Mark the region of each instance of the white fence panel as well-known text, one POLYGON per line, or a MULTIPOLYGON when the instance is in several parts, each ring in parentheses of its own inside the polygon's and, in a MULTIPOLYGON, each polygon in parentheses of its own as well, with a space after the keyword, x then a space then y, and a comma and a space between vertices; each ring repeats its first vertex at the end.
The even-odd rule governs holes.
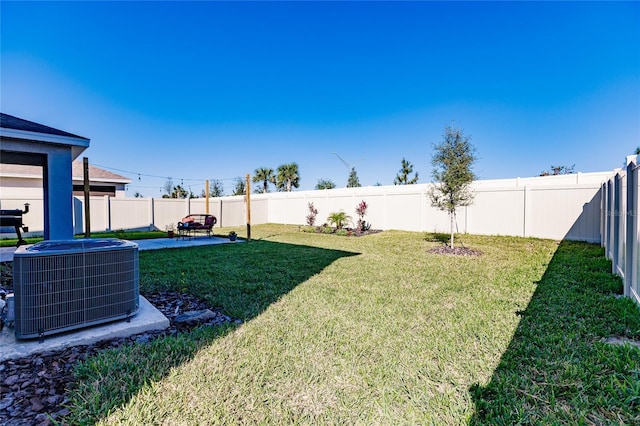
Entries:
POLYGON ((631 162, 627 172, 631 177, 627 183, 628 187, 628 213, 626 217, 629 221, 627 231, 628 260, 625 284, 625 295, 632 297, 640 305, 640 274, 637 267, 640 263, 640 221, 639 217, 640 207, 640 167, 635 162, 631 162))
POLYGON ((532 200, 530 206, 531 217, 529 221, 530 225, 530 234, 537 237, 561 240, 565 238, 594 242, 600 242, 600 235, 599 216, 592 214, 594 209, 599 209, 599 194, 600 187, 590 186, 559 187, 555 188, 531 188, 528 199, 532 200))
POLYGON ((261 196, 257 196, 251 195, 251 223, 259 224, 263 224, 268 223, 269 219, 269 212, 268 205, 269 201, 267 197, 261 196))
POLYGON ((498 235, 525 235, 525 201, 525 188, 502 188, 488 189, 480 188, 475 191, 475 197, 472 205, 467 207, 465 216, 467 220, 466 232, 473 234, 498 235))
POLYGON ((136 230, 148 230, 150 225, 149 202, 147 199, 139 198, 117 198, 109 198, 111 217, 111 230, 119 230, 123 229, 136 230))
MULTIPOLYGON (((110 223, 109 197, 90 197, 89 206, 90 204, 91 232, 98 232, 111 230, 110 223)), ((80 201, 78 207, 80 208, 82 221, 80 224, 80 233, 84 232, 85 223, 84 216, 83 199, 79 197, 74 197, 80 201)))
POLYGON ((637 155, 627 156, 627 167, 625 172, 619 172, 602 185, 600 202, 601 226, 603 233, 602 243, 604 247, 606 256, 612 261, 612 272, 622 277, 624 284, 624 294, 640 305, 640 288, 638 268, 640 261, 640 230, 638 214, 640 203, 640 184, 638 176, 639 170, 637 155))
MULTIPOLYGON (((493 234, 593 241, 616 240, 616 245, 606 244, 607 254, 612 256, 625 251, 625 246, 620 237, 625 232, 624 224, 607 216, 600 217, 600 203, 611 207, 613 201, 624 203, 613 193, 625 190, 622 186, 616 187, 615 180, 601 186, 613 173, 609 172, 532 178, 483 181, 474 182, 475 200, 471 206, 459 209, 456 219, 457 231, 478 234, 493 234), (605 198, 600 197, 601 192, 606 192, 605 198)), ((393 229, 423 232, 449 232, 450 222, 447 213, 431 206, 429 194, 430 184, 366 187, 284 193, 251 194, 252 224, 273 223, 304 225, 308 214, 308 205, 311 201, 318 210, 316 225, 325 224, 330 213, 343 211, 357 221, 356 207, 362 200, 366 201, 369 207, 364 219, 376 229, 393 229)), ((127 229, 164 229, 188 214, 206 212, 206 200, 202 198, 189 200, 167 199, 138 199, 110 197, 91 197, 91 231, 127 229)), ((241 226, 246 224, 245 196, 230 196, 209 199, 209 212, 218 218, 217 226, 241 226)), ((24 219, 32 231, 43 232, 42 199, 28 201, 32 203, 32 210, 24 219)), ((84 213, 81 197, 76 197, 74 204, 75 233, 83 233, 84 213)), ((21 208, 25 200, 1 199, 2 208, 21 208)), ((617 206, 618 212, 625 205, 617 206)))
MULTIPOLYGON (((386 222, 384 228, 389 229, 416 231, 423 231, 422 221, 423 205, 422 198, 422 194, 418 192, 412 193, 396 193, 388 192, 385 197, 386 207, 385 212, 386 222)), ((436 218, 428 218, 429 222, 427 226, 429 227, 434 224, 436 218)))
POLYGON ((286 217, 285 216, 286 223, 291 224, 304 225, 306 222, 306 217, 308 210, 308 202, 304 193, 299 193, 294 192, 287 194, 286 199, 287 204, 286 217))
POLYGON ((189 214, 189 200, 177 199, 154 199, 153 208, 153 223, 155 229, 164 230, 172 224, 175 228, 177 223, 184 217, 189 214))
POLYGON ((245 201, 243 196, 234 196, 232 197, 224 197, 222 200, 222 226, 237 226, 246 225, 246 218, 245 201))
MULTIPOLYGON (((195 199, 189 199, 189 214, 206 214, 206 198, 199 198, 195 199)), ((211 208, 211 202, 209 205, 209 214, 216 215, 212 213, 211 208)))

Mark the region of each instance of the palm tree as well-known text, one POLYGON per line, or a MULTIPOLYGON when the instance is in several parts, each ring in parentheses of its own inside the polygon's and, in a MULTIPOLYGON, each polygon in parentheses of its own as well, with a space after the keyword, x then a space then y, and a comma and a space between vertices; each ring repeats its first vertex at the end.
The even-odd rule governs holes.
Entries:
POLYGON ((333 189, 336 187, 335 183, 330 179, 319 179, 317 184, 315 188, 316 190, 333 189))
POLYGON ((255 169, 253 179, 251 180, 255 183, 262 182, 263 186, 262 193, 268 193, 268 184, 271 183, 275 184, 276 181, 273 169, 269 168, 262 167, 255 169))
POLYGON ((335 225, 337 230, 338 229, 342 229, 344 225, 351 221, 351 217, 344 212, 345 211, 342 211, 338 212, 333 212, 328 216, 327 221, 335 225))
POLYGON ((280 165, 277 170, 276 185, 279 190, 283 190, 287 192, 291 192, 292 187, 298 188, 300 178, 297 163, 294 162, 286 164, 280 165))

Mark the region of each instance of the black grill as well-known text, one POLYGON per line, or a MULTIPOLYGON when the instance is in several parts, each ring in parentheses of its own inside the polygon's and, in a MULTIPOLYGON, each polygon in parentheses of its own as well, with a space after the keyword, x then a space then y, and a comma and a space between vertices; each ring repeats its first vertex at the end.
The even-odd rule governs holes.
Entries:
POLYGON ((28 227, 23 225, 22 215, 29 213, 29 203, 24 203, 25 209, 23 210, 18 209, 10 210, 0 210, 0 226, 11 226, 15 228, 15 231, 18 237, 18 241, 17 246, 27 244, 25 240, 22 238, 21 231, 21 227, 24 232, 28 232, 28 227))

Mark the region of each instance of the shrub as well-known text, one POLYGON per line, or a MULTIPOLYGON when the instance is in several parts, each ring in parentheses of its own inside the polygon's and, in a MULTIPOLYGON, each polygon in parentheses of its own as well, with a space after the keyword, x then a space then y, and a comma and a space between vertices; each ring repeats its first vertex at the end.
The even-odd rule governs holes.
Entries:
POLYGON ((322 233, 327 234, 332 234, 334 231, 332 227, 328 226, 323 226, 321 229, 322 233))
POLYGON ((347 223, 351 221, 351 217, 341 210, 340 212, 334 212, 329 215, 327 219, 329 223, 331 223, 335 225, 337 229, 342 229, 347 223))

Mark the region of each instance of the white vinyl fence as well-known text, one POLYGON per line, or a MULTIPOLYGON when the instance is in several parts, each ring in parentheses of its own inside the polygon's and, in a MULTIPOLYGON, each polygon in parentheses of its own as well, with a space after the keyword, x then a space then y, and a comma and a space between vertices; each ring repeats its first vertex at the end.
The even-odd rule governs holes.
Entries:
POLYGON ((622 277, 624 281, 624 294, 640 304, 640 287, 638 270, 640 251, 640 238, 638 221, 640 182, 638 174, 640 168, 636 155, 627 157, 627 166, 625 171, 621 171, 603 183, 601 188, 602 198, 601 221, 602 244, 605 249, 606 256, 612 260, 612 272, 622 277))
MULTIPOLYGON (((601 242, 601 195, 607 189, 602 184, 613 176, 615 172, 581 173, 559 176, 478 181, 474 182, 475 199, 473 205, 459 210, 456 219, 457 231, 463 233, 565 239, 601 242)), ((425 232, 449 232, 449 222, 447 214, 431 206, 428 192, 431 184, 416 185, 344 188, 330 190, 285 192, 251 195, 251 224, 275 223, 305 225, 310 201, 318 210, 316 225, 323 224, 330 213, 342 210, 356 220, 355 208, 363 199, 369 206, 365 219, 375 229, 392 229, 425 232)), ((170 224, 175 224, 188 213, 205 213, 205 199, 122 198, 102 196, 90 198, 91 232, 110 230, 164 230, 170 224)), ((209 199, 209 212, 218 218, 217 226, 241 226, 246 224, 246 207, 243 195, 209 199)), ((23 217, 32 234, 43 232, 42 200, 2 199, 0 205, 2 209, 21 208, 25 201, 31 203, 31 211, 23 217)), ((74 198, 74 224, 77 235, 84 232, 84 211, 82 198, 74 198)))

